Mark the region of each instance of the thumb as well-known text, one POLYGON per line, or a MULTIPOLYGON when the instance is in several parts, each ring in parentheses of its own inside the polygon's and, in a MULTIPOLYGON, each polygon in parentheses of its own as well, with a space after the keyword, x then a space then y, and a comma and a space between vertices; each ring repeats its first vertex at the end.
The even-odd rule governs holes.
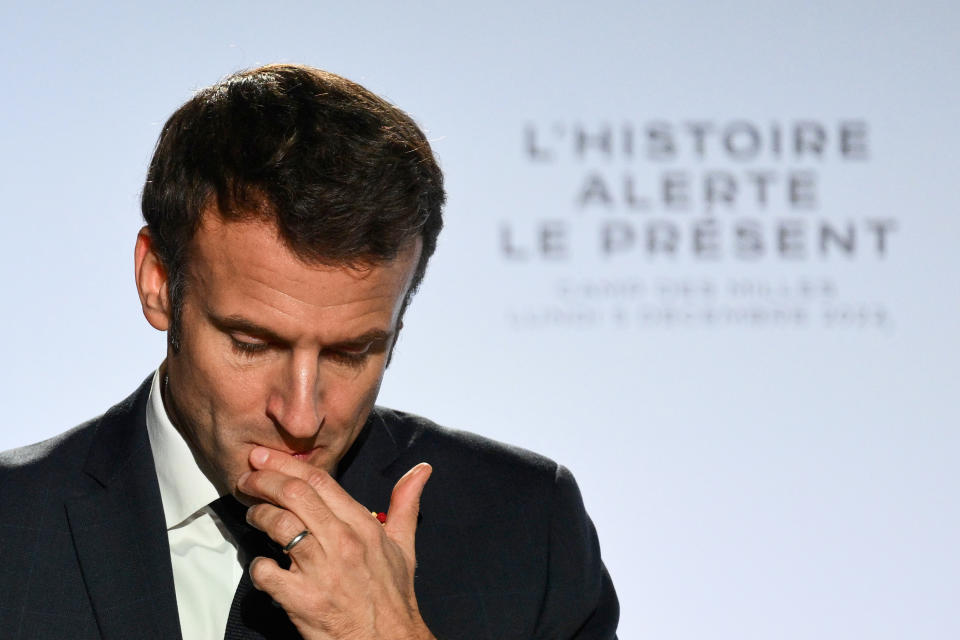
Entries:
POLYGON ((395 541, 411 561, 415 556, 415 536, 421 495, 424 487, 432 472, 432 467, 427 463, 423 462, 410 469, 396 484, 392 492, 386 522, 384 529, 388 537, 395 541))

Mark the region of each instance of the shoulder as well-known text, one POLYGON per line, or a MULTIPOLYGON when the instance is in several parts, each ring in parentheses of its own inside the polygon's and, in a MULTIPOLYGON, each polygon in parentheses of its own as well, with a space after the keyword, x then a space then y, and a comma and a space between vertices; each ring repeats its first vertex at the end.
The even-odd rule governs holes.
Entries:
POLYGON ((149 387, 145 381, 135 392, 103 414, 42 442, 6 451, 0 453, 0 507, 9 513, 18 504, 56 503, 61 499, 87 490, 96 477, 86 473, 92 461, 96 468, 111 464, 118 467, 127 458, 129 450, 140 443, 138 439, 146 440, 146 434, 130 428, 142 422, 138 417, 142 412, 149 387))
POLYGON ((543 455, 464 431, 442 427, 422 417, 379 407, 376 414, 404 452, 397 473, 421 461, 430 462, 434 469, 421 498, 421 520, 417 530, 417 593, 425 618, 439 637, 462 637, 474 614, 484 621, 487 636, 502 638, 614 638, 618 612, 616 596, 600 557, 599 543, 573 476, 565 467, 543 455), (483 604, 472 610, 472 599, 482 592, 483 604))
POLYGON ((565 503, 563 510, 583 514, 581 495, 571 473, 562 465, 541 454, 465 431, 445 427, 423 417, 399 411, 377 407, 377 413, 403 453, 397 471, 401 472, 419 462, 429 462, 434 470, 424 493, 424 502, 436 501, 465 521, 489 519, 490 515, 511 513, 522 518, 544 516, 560 502, 565 503))
POLYGON ((8 509, 11 500, 36 498, 37 493, 47 494, 58 487, 69 488, 72 479, 81 471, 100 418, 98 417, 42 442, 6 451, 0 453, 0 502, 8 509))

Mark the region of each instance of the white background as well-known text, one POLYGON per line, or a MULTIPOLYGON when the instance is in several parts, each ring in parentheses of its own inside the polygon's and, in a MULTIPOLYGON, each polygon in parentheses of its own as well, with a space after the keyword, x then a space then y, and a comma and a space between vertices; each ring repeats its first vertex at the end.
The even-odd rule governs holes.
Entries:
MULTIPOLYGON (((0 8, 0 171, 4 362, 0 397, 5 413, 0 449, 40 440, 101 412, 131 391, 162 359, 165 340, 144 323, 132 284, 132 248, 140 222, 138 198, 148 160, 163 121, 191 92, 237 69, 274 61, 308 62, 357 80, 409 111, 428 132, 448 179, 447 227, 420 294, 410 311, 380 402, 543 452, 573 469, 600 534, 604 556, 622 600, 621 639, 943 639, 960 637, 958 525, 958 322, 960 315, 957 200, 960 9, 950 2, 736 2, 453 3, 172 2, 125 6, 40 2, 0 8), (889 216, 900 223, 886 257, 794 263, 633 259, 511 263, 501 255, 498 232, 505 221, 577 218, 572 198, 590 163, 537 167, 523 155, 523 128, 528 123, 656 120, 766 121, 862 119, 870 125, 870 161, 854 167, 822 166, 822 218, 889 216), (560 278, 579 277, 635 279, 744 277, 791 282, 801 277, 834 278, 845 297, 885 305, 893 320, 882 327, 769 326, 516 328, 506 310, 527 300, 549 299, 560 278)), ((613 166, 643 175, 648 165, 622 162, 613 166)))

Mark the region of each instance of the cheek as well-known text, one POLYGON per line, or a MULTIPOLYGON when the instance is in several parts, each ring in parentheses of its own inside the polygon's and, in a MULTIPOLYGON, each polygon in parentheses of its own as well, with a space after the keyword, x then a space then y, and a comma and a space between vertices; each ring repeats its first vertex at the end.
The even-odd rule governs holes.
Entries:
POLYGON ((206 415, 206 421, 213 424, 219 438, 227 437, 230 431, 243 431, 263 422, 265 418, 265 394, 271 374, 265 367, 238 366, 220 354, 213 357, 198 359, 187 363, 189 392, 193 399, 193 410, 206 415))
POLYGON ((384 371, 382 366, 372 367, 362 373, 356 379, 348 380, 340 380, 338 384, 333 384, 328 388, 325 400, 325 409, 329 420, 338 425, 341 429, 348 430, 361 426, 374 403, 378 394, 384 371))
POLYGON ((214 382, 212 402, 215 411, 225 417, 235 419, 248 420, 255 418, 262 420, 265 416, 263 393, 263 386, 257 378, 247 375, 235 375, 230 377, 220 378, 214 382))

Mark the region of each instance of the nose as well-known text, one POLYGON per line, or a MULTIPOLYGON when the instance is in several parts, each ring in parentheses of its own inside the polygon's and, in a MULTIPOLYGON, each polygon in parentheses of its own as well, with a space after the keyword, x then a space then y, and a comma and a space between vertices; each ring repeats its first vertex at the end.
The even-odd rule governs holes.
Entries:
POLYGON ((287 434, 293 438, 302 439, 312 438, 320 428, 324 419, 324 413, 322 407, 318 360, 316 354, 294 352, 283 372, 278 378, 268 398, 267 411, 270 418, 287 434))

